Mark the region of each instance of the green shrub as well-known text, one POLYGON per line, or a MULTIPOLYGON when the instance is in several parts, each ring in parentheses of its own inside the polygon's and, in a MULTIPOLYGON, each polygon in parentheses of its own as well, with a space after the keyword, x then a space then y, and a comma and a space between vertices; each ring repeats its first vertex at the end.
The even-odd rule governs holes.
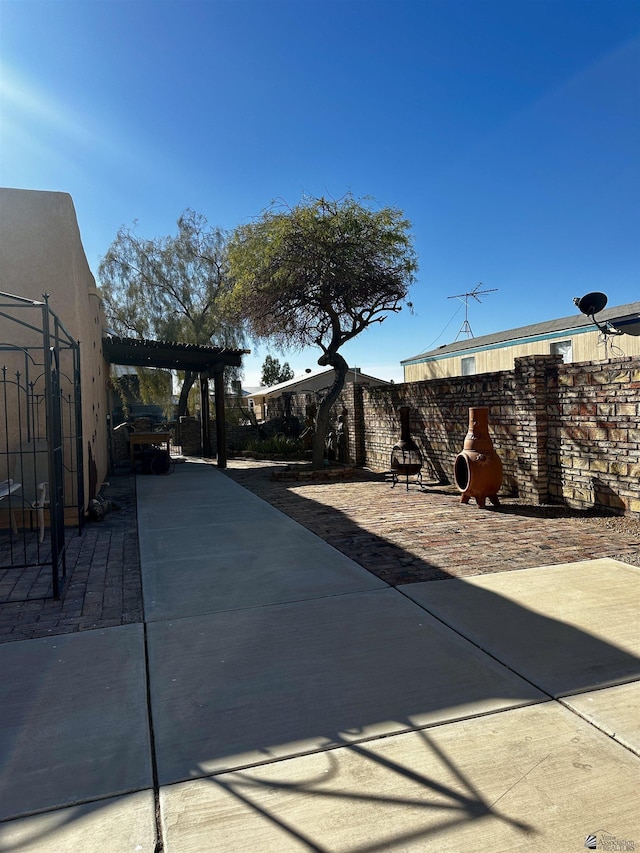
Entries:
POLYGON ((265 439, 248 439, 243 449, 260 454, 267 454, 281 456, 292 456, 303 455, 304 451, 304 447, 300 439, 286 436, 281 434, 265 439))

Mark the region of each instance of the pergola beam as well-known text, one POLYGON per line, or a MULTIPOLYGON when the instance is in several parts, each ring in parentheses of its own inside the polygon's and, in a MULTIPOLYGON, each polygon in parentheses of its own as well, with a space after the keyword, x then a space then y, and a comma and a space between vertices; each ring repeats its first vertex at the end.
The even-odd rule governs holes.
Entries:
POLYGON ((186 344, 124 338, 110 336, 103 338, 103 353, 106 360, 110 363, 128 366, 153 367, 164 369, 184 370, 199 373, 214 372, 217 367, 241 367, 242 355, 251 352, 245 349, 233 349, 186 344))
POLYGON ((225 469, 227 464, 226 433, 224 398, 225 394, 224 367, 242 367, 242 356, 251 350, 201 346, 196 345, 124 338, 109 336, 103 338, 103 356, 108 363, 126 366, 188 371, 199 375, 202 421, 202 450, 204 458, 211 458, 212 452, 209 419, 209 404, 208 383, 210 378, 214 379, 217 449, 217 466, 225 469))

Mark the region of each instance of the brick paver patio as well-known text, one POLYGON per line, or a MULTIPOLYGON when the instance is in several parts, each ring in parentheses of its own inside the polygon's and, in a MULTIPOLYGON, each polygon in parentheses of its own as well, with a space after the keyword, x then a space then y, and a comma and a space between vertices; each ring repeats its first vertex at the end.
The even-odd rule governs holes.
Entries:
POLYGON ((385 581, 393 585, 549 565, 608 556, 635 563, 640 551, 640 522, 626 523, 624 532, 614 523, 588 513, 568 510, 561 507, 538 507, 525 505, 512 498, 501 498, 501 508, 478 509, 473 500, 467 505, 461 505, 456 487, 426 483, 424 492, 399 482, 394 488, 381 476, 358 470, 352 479, 320 482, 279 482, 272 479, 273 463, 231 460, 226 474, 275 506, 385 581))
MULTIPOLYGON (((66 552, 67 579, 63 595, 59 601, 49 598, 0 604, 0 642, 47 636, 142 621, 142 599, 135 496, 135 476, 128 473, 113 475, 101 494, 116 501, 120 509, 111 513, 101 523, 87 522, 81 535, 69 529, 66 552)), ((49 568, 40 571, 13 569, 0 569, 0 587, 4 592, 2 599, 18 598, 21 584, 24 590, 25 574, 33 576, 32 587, 47 584, 51 572, 49 568)))

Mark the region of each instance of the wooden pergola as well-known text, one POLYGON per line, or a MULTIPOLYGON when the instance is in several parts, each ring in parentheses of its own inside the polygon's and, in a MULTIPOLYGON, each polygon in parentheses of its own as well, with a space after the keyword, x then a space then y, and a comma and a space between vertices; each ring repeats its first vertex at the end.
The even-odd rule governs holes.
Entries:
POLYGON ((111 364, 136 367, 147 367, 198 373, 201 399, 202 452, 204 457, 213 457, 209 420, 208 380, 214 380, 217 451, 217 464, 221 469, 227 466, 226 443, 224 368, 229 367, 241 367, 243 355, 248 354, 250 350, 126 338, 110 335, 102 338, 104 359, 111 364))

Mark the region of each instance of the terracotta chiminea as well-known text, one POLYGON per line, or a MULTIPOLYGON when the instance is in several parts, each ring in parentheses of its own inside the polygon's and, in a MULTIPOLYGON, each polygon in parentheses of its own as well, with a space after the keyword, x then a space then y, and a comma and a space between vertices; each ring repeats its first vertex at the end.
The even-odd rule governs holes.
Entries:
POLYGON ((494 505, 499 506, 498 492, 502 481, 502 463, 494 449, 488 430, 488 407, 469 408, 469 424, 462 451, 455 460, 454 477, 457 488, 462 492, 461 503, 468 503, 471 496, 475 497, 479 507, 485 508, 486 498, 494 505))

